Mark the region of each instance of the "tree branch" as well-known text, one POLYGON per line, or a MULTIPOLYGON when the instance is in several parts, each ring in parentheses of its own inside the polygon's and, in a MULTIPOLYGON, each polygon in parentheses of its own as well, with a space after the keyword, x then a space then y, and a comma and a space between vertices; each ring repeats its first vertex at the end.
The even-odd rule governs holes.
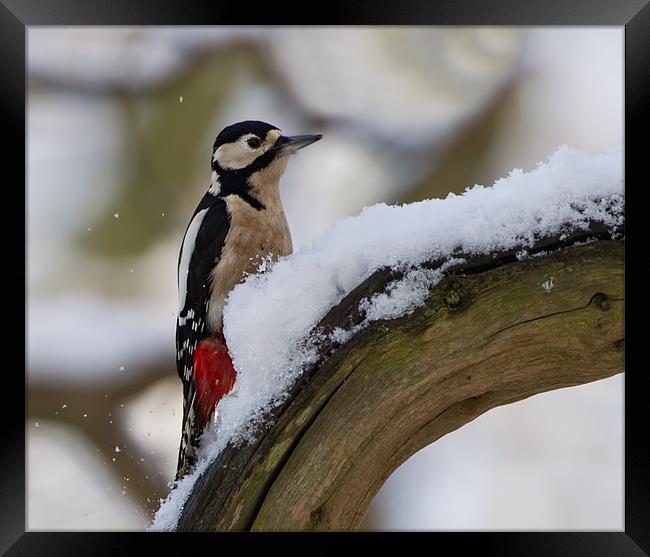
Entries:
MULTIPOLYGON (((372 323, 341 347, 331 341, 320 346, 320 360, 303 373, 283 405, 275 409, 257 433, 254 444, 227 447, 196 482, 176 527, 180 530, 348 530, 359 526, 374 495, 392 472, 415 452, 492 408, 550 390, 587 383, 622 372, 624 356, 624 239, 613 240, 604 226, 592 223, 589 230, 541 240, 528 252, 537 256, 519 261, 516 250, 472 258, 447 270, 445 278, 433 289, 425 305, 401 319, 372 323), (598 241, 584 244, 587 237, 598 241)), ((346 296, 322 321, 318 328, 326 332, 338 327, 347 329, 363 320, 358 301, 382 291, 401 274, 383 268, 346 296)), ((442 261, 431 261, 426 266, 437 267, 442 261)))

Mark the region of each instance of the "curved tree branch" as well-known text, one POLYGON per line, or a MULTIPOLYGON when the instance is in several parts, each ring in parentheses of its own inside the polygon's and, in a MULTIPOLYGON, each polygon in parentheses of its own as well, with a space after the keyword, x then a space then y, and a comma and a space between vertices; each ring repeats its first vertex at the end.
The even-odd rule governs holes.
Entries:
MULTIPOLYGON (((465 262, 447 270, 445 278, 433 289, 425 305, 398 320, 373 322, 341 347, 329 340, 320 347, 320 360, 303 373, 283 405, 273 410, 252 444, 227 447, 196 482, 176 527, 180 530, 269 530, 352 529, 359 526, 374 495, 392 472, 412 454, 492 408, 550 390, 595 381, 624 371, 624 239, 613 239, 604 227, 593 222, 589 230, 541 240, 528 252, 537 256, 519 261, 514 250, 482 257, 465 257, 465 262), (597 241, 582 243, 588 237, 597 241)), ((322 321, 318 330, 348 329, 363 320, 358 301, 383 291, 400 273, 383 268, 346 296, 322 321)), ((437 267, 442 261, 432 261, 426 266, 437 267)))

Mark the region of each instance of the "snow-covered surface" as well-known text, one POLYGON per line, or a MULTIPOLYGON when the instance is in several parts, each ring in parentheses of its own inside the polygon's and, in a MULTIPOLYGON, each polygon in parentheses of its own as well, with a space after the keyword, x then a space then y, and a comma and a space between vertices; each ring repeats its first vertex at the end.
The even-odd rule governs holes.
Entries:
MULTIPOLYGON (((206 433, 197 469, 179 482, 159 509, 151 529, 168 530, 175 527, 181 509, 196 479, 229 442, 245 442, 254 426, 266 417, 268 410, 282 402, 288 389, 315 355, 315 340, 306 336, 332 306, 377 269, 387 266, 408 271, 428 260, 452 256, 459 251, 470 255, 530 246, 539 235, 560 233, 566 229, 584 226, 587 220, 597 220, 613 227, 622 223, 624 206, 622 160, 622 146, 617 146, 604 155, 589 156, 563 146, 531 172, 514 170, 491 187, 474 186, 461 195, 449 194, 446 199, 435 199, 401 206, 375 205, 366 209, 358 216, 337 221, 321 239, 276 263, 271 271, 252 276, 232 291, 224 310, 224 330, 238 375, 234 392, 223 399, 218 408, 218 427, 206 433)), ((437 283, 443 273, 416 271, 408 272, 402 284, 393 284, 388 292, 361 303, 367 312, 367 320, 392 319, 411 312, 425 300, 427 291, 437 283)), ((349 339, 345 331, 336 331, 337 338, 349 339)))
POLYGON ((84 296, 76 294, 43 299, 37 297, 28 300, 28 338, 27 342, 28 358, 28 381, 32 384, 50 382, 59 384, 67 380, 78 385, 85 382, 100 382, 111 383, 130 380, 130 374, 144 365, 173 357, 175 315, 173 309, 154 303, 119 301, 88 294, 84 296))

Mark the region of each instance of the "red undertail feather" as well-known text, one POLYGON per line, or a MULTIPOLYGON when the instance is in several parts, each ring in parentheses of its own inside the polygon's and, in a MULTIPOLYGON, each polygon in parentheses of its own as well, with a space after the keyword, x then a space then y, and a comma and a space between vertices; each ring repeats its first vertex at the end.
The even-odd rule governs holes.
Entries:
POLYGON ((236 375, 227 347, 223 341, 223 336, 219 335, 214 338, 200 340, 194 355, 194 376, 196 383, 196 392, 194 402, 194 410, 198 425, 202 429, 208 424, 217 404, 234 386, 236 375))

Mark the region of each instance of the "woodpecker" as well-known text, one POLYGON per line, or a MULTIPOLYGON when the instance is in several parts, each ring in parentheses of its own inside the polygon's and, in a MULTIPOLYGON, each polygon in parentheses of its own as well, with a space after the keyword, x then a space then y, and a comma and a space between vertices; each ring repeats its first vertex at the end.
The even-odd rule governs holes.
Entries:
POLYGON ((275 126, 259 121, 244 121, 226 127, 215 138, 212 153, 212 175, 209 187, 194 212, 185 231, 179 254, 177 272, 179 299, 176 328, 176 358, 177 370, 183 385, 183 417, 176 480, 185 475, 196 461, 196 452, 200 436, 212 419, 217 403, 234 387, 236 375, 222 331, 224 302, 229 291, 249 273, 255 273, 262 258, 276 259, 292 252, 292 240, 280 198, 279 181, 286 168, 290 155, 320 139, 321 135, 286 136, 275 126))

